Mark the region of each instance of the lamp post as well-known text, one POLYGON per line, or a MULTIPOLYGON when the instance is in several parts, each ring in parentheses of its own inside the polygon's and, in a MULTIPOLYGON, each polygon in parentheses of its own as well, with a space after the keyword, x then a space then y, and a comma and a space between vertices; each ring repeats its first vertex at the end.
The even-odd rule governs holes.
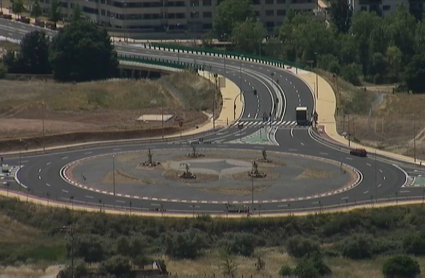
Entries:
POLYGON ((42 103, 41 101, 42 107, 42 138, 43 152, 45 152, 45 109, 44 104, 45 106, 44 100, 42 103))
POLYGON ((414 113, 413 116, 413 145, 414 159, 414 163, 416 163, 416 118, 414 113))
POLYGON ((242 54, 240 57, 240 81, 239 83, 240 87, 239 85, 240 91, 241 94, 242 92, 242 60, 244 56, 242 54))
POLYGON ((21 143, 22 145, 23 139, 21 139, 19 140, 21 144, 20 143, 21 146, 18 148, 20 149, 19 154, 19 167, 23 166, 22 165, 21 159, 22 155, 22 147, 21 143))
POLYGON ((113 193, 114 197, 116 195, 116 191, 115 178, 115 164, 114 159, 115 161, 115 155, 113 155, 112 158, 113 174, 113 193))
POLYGON ((375 151, 375 156, 374 158, 375 162, 374 160, 375 164, 375 173, 374 177, 375 181, 375 200, 377 203, 378 199, 378 194, 377 196, 378 192, 377 179, 377 164, 376 149, 375 151))

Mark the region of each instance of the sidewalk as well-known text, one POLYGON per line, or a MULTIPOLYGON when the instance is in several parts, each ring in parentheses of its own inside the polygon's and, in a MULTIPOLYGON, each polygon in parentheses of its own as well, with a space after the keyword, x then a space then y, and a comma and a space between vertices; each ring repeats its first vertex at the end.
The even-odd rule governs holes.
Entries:
MULTIPOLYGON (((318 99, 315 90, 316 74, 309 72, 299 72, 298 76, 305 81, 305 82, 314 92, 316 99, 316 110, 318 114, 318 122, 319 130, 323 126, 322 132, 324 132, 333 140, 344 145, 348 146, 348 140, 337 133, 336 123, 335 119, 336 101, 335 94, 330 84, 320 76, 318 77, 319 89, 318 88, 319 95, 318 99)), ((382 155, 413 163, 414 159, 406 156, 392 153, 380 150, 370 147, 366 147, 360 144, 352 142, 350 144, 352 148, 364 148, 370 153, 377 153, 378 155, 382 155)), ((416 164, 425 164, 423 160, 416 159, 416 164)))
MULTIPOLYGON (((220 89, 222 96, 223 103, 221 112, 215 121, 215 128, 222 128, 230 125, 241 117, 243 111, 244 103, 244 99, 242 94, 242 98, 238 97, 240 91, 238 86, 229 79, 226 78, 221 75, 218 75, 218 78, 225 78, 225 86, 220 89), (234 110, 234 104, 236 104, 236 110, 234 110), (233 119, 235 114, 235 120, 233 119)), ((183 136, 187 135, 191 135, 213 129, 213 124, 212 115, 210 115, 209 122, 205 123, 197 128, 187 130, 182 133, 183 136)), ((215 81, 210 72, 204 71, 198 73, 203 77, 210 80, 214 85, 215 81)), ((174 137, 172 135, 166 137, 174 137)))

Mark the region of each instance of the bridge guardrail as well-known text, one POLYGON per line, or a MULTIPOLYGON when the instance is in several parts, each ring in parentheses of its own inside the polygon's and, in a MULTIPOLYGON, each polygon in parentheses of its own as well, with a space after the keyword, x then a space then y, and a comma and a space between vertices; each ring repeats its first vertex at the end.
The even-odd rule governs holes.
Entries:
POLYGON ((135 56, 129 55, 118 55, 118 59, 124 61, 140 63, 161 66, 175 68, 185 70, 183 69, 190 70, 204 70, 204 66, 192 63, 183 62, 170 60, 166 59, 161 59, 150 57, 135 56))
POLYGON ((233 51, 229 51, 214 49, 203 48, 189 47, 171 44, 157 43, 151 43, 147 45, 149 49, 150 48, 175 52, 198 54, 210 56, 227 57, 237 59, 241 59, 259 63, 271 65, 283 68, 287 66, 303 69, 305 68, 305 65, 298 63, 285 60, 281 59, 271 58, 272 57, 254 55, 249 53, 239 52, 233 51))

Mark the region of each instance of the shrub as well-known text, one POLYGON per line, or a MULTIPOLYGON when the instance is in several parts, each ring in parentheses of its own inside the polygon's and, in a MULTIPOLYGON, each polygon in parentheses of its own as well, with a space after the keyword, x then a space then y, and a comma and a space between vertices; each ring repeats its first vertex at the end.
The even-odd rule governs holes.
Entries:
POLYGON ((122 255, 118 255, 112 257, 107 260, 102 262, 100 266, 100 269, 103 273, 115 275, 119 277, 125 277, 129 275, 131 270, 131 267, 130 262, 128 257, 120 256, 122 255))
POLYGON ((294 271, 294 275, 295 274, 300 278, 312 278, 329 275, 332 273, 331 269, 325 264, 321 256, 322 255, 315 253, 317 254, 307 256, 302 259, 297 265, 294 271))
POLYGON ((285 264, 284 266, 283 264, 278 273, 279 276, 284 276, 282 277, 289 276, 290 276, 294 274, 294 270, 288 265, 285 264))
POLYGON ((371 238, 367 236, 363 235, 355 235, 347 238, 340 243, 341 250, 343 256, 353 259, 364 259, 371 258, 372 254, 372 248, 373 242, 371 238))
POLYGON ((204 247, 205 243, 202 237, 198 236, 198 234, 195 229, 191 229, 181 233, 175 232, 166 234, 163 240, 163 243, 165 247, 165 254, 175 258, 184 258, 191 259, 196 258, 199 254, 200 249, 204 247))
POLYGON ((406 236, 403 241, 403 249, 407 254, 420 255, 424 255, 425 253, 425 238, 423 233, 419 233, 415 232, 416 233, 411 233, 406 236))
POLYGON ((219 246, 224 248, 228 250, 230 254, 236 254, 248 257, 252 255, 254 251, 256 244, 256 239, 253 235, 244 233, 231 233, 227 235, 225 239, 219 242, 219 246))
POLYGON ((361 73, 361 69, 359 65, 353 64, 349 64, 342 69, 342 78, 354 85, 359 86, 361 83, 359 77, 361 73))
POLYGON ((402 255, 398 255, 387 259, 384 263, 382 272, 386 278, 394 278, 398 277, 409 278, 413 278, 420 274, 420 269, 419 265, 417 261, 408 256, 402 255))
POLYGON ((292 256, 298 258, 304 257, 306 255, 314 253, 319 252, 321 251, 319 243, 310 239, 301 237, 302 236, 294 236, 289 239, 287 243, 287 252, 292 256))

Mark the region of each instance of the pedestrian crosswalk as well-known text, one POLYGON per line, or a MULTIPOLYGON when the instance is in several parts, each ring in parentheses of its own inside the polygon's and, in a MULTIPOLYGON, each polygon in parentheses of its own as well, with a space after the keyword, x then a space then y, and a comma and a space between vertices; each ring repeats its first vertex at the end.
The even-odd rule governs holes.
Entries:
MULTIPOLYGON (((266 126, 279 127, 286 127, 290 128, 294 127, 298 127, 297 122, 295 121, 272 121, 270 125, 270 121, 265 122, 261 121, 257 121, 253 120, 249 121, 250 120, 240 120, 235 123, 236 126, 240 124, 243 124, 244 127, 258 127, 258 128, 266 126)), ((305 126, 301 126, 299 127, 303 127, 305 126)))

